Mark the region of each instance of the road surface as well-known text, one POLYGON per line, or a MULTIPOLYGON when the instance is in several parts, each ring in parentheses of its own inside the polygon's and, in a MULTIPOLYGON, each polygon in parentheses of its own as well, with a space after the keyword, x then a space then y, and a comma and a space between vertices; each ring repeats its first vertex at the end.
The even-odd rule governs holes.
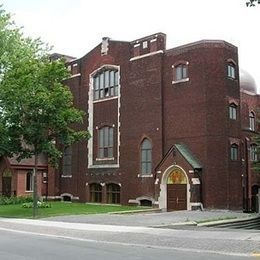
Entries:
POLYGON ((107 258, 108 259, 152 259, 150 260, 185 259, 247 259, 256 257, 260 257, 260 236, 259 232, 253 231, 241 231, 205 229, 188 230, 186 229, 170 229, 139 227, 87 224, 32 220, 0 219, 0 260, 6 260, 13 259, 17 260, 44 259, 64 259, 88 259, 95 260, 107 258))

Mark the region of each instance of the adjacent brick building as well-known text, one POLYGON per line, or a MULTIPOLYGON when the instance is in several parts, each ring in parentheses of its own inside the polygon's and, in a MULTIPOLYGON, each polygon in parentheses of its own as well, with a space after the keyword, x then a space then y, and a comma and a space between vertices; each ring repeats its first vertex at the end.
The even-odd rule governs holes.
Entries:
POLYGON ((89 130, 91 137, 87 143, 82 142, 64 149, 64 156, 60 168, 52 182, 52 192, 48 195, 89 202, 153 205, 166 210, 194 209, 203 207, 210 208, 254 210, 256 195, 259 191, 260 183, 260 176, 252 172, 251 161, 255 159, 255 147, 251 137, 257 129, 256 120, 256 109, 260 102, 253 79, 248 75, 240 75, 237 47, 224 41, 214 40, 204 40, 167 50, 165 34, 159 33, 130 42, 116 41, 104 37, 102 42, 82 58, 69 61, 67 65, 72 74, 66 83, 70 88, 75 98, 75 105, 87 113, 82 127, 89 130))

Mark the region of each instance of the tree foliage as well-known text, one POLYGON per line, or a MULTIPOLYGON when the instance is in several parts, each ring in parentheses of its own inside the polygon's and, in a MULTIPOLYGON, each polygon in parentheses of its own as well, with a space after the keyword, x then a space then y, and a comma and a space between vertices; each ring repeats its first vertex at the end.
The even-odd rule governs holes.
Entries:
POLYGON ((257 5, 255 4, 260 4, 260 0, 250 0, 246 2, 246 6, 249 7, 254 7, 257 5))
POLYGON ((2 9, 0 11, 0 155, 5 156, 17 156, 18 159, 27 158, 43 153, 46 154, 52 163, 57 166, 57 163, 62 154, 56 145, 56 141, 65 146, 68 146, 75 142, 90 137, 86 131, 75 130, 76 126, 78 130, 82 122, 84 113, 75 108, 73 104, 73 97, 68 87, 61 83, 69 76, 62 60, 58 60, 54 61, 50 61, 48 52, 49 48, 38 39, 34 40, 23 36, 20 29, 11 21, 10 15, 2 9))

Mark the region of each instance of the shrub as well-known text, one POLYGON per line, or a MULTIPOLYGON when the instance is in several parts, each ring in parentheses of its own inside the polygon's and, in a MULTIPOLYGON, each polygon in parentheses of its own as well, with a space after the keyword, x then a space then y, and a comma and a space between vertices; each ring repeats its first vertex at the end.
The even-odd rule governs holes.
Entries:
POLYGON ((32 196, 12 196, 10 197, 0 196, 0 205, 5 205, 20 204, 30 202, 34 201, 33 200, 32 196))
MULTIPOLYGON (((51 204, 50 203, 38 201, 37 204, 37 208, 51 208, 51 204)), ((28 203, 23 203, 22 206, 22 208, 33 208, 33 202, 26 202, 28 203)))

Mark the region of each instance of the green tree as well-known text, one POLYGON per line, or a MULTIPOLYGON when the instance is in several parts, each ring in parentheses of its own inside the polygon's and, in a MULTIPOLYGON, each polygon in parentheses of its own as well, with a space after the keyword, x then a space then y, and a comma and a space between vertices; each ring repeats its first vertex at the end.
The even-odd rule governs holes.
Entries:
POLYGON ((0 156, 14 156, 19 160, 34 157, 35 162, 34 177, 34 200, 33 215, 36 216, 37 200, 37 176, 38 158, 40 154, 45 154, 53 166, 57 166, 58 162, 62 155, 61 147, 70 145, 78 141, 89 138, 88 132, 80 129, 84 114, 83 112, 75 108, 73 104, 73 97, 68 87, 61 83, 69 77, 68 71, 61 60, 52 61, 49 59, 48 48, 39 39, 35 40, 24 37, 21 32, 11 20, 9 15, 4 10, 0 10, 0 156), (57 141, 61 146, 55 145, 57 141))
POLYGON ((260 4, 260 0, 250 0, 246 2, 246 6, 249 7, 254 7, 257 5, 255 4, 260 4))

